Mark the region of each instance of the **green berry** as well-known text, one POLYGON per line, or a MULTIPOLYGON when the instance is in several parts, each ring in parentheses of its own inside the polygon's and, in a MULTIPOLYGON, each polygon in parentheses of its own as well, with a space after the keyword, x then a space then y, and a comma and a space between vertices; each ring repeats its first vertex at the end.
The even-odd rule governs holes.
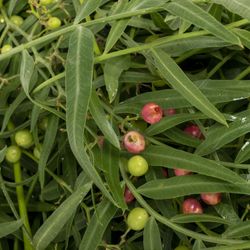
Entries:
POLYGON ((12 46, 8 44, 6 44, 1 48, 1 52, 2 54, 5 53, 9 52, 12 48, 12 46))
POLYGON ((39 123, 38 126, 40 129, 45 131, 47 129, 48 125, 48 117, 44 117, 39 123))
POLYGON ((173 250, 190 250, 190 248, 187 248, 189 247, 182 245, 180 245, 173 250))
POLYGON ((127 224, 130 229, 137 231, 142 230, 145 226, 148 220, 149 216, 145 209, 143 208, 142 208, 139 207, 132 209, 127 218, 127 224))
POLYGON ((55 17, 51 17, 47 22, 47 25, 48 29, 52 29, 50 30, 58 28, 61 26, 61 20, 59 18, 55 17))
POLYGON ((3 16, 1 14, 0 17, 0 24, 6 23, 5 22, 5 20, 3 16))
POLYGON ((22 25, 23 21, 24 21, 22 17, 15 15, 13 16, 11 16, 10 19, 15 25, 20 26, 22 25))
POLYGON ((21 157, 21 151, 19 147, 14 145, 10 146, 9 146, 6 151, 5 158, 9 163, 15 163, 19 161, 21 157))
POLYGON ((33 137, 29 130, 28 130, 24 129, 26 130, 21 130, 16 133, 15 136, 15 140, 18 146, 25 148, 29 148, 33 143, 33 137))
POLYGON ((38 147, 34 147, 33 151, 33 155, 38 159, 40 159, 41 153, 41 148, 39 145, 38 147))
POLYGON ((136 176, 141 176, 145 174, 147 172, 148 168, 148 164, 146 160, 141 156, 140 155, 136 155, 136 156, 131 157, 128 162, 128 170, 131 175, 136 176))

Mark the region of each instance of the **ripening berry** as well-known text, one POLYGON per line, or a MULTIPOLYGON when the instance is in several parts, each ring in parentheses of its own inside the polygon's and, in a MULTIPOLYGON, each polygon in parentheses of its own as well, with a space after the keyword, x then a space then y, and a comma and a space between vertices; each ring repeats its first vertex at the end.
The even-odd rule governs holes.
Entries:
POLYGON ((142 110, 141 111, 141 115, 142 117, 147 123, 152 124, 159 122, 162 118, 163 116, 163 112, 160 106, 155 103, 151 102, 143 106, 142 110))
POLYGON ((209 205, 216 205, 221 202, 221 193, 203 193, 199 196, 201 196, 202 201, 209 205))
POLYGON ((164 109, 164 110, 163 113, 164 111, 164 116, 170 116, 176 114, 176 109, 172 108, 167 108, 169 109, 164 109))
POLYGON ((161 168, 162 173, 164 177, 168 177, 168 172, 166 168, 161 168))
POLYGON ((135 198, 131 191, 129 190, 127 186, 126 185, 124 192, 124 198, 126 203, 128 204, 132 202, 132 200, 133 202, 135 198))
POLYGON ((174 174, 177 176, 189 175, 193 172, 192 171, 184 169, 180 169, 176 168, 174 170, 174 174))
POLYGON ((139 133, 136 131, 129 131, 124 135, 123 142, 124 146, 128 152, 133 153, 138 153, 142 152, 145 148, 145 140, 143 136, 139 133))
POLYGON ((201 139, 203 135, 202 134, 202 133, 197 125, 191 125, 187 127, 184 129, 184 132, 188 134, 193 137, 195 137, 199 139, 201 139))
POLYGON ((203 213, 203 209, 201 205, 198 200, 197 200, 193 198, 189 198, 185 200, 184 199, 182 206, 182 212, 185 214, 201 214, 203 213))

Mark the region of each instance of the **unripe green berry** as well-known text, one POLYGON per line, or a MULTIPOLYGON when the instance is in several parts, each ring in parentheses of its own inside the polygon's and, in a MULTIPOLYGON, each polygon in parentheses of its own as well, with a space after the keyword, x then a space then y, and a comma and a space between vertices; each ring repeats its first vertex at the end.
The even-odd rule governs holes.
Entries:
POLYGON ((21 130, 16 133, 15 136, 15 140, 18 146, 25 148, 29 148, 33 143, 33 137, 29 130, 25 129, 26 130, 21 130))
POLYGON ((1 52, 2 54, 5 53, 9 52, 12 48, 12 46, 8 44, 6 44, 1 48, 1 52))
POLYGON ((15 15, 13 16, 11 16, 10 19, 15 25, 20 26, 22 25, 23 21, 24 21, 22 17, 15 15))
POLYGON ((133 175, 134 176, 141 176, 145 174, 147 172, 148 168, 148 164, 146 160, 141 156, 140 155, 136 155, 132 157, 131 157, 128 162, 128 169, 129 173, 133 175))
POLYGON ((51 17, 47 22, 47 28, 52 30, 53 29, 59 28, 61 25, 61 20, 59 18, 55 17, 51 17))
POLYGON ((42 130, 46 130, 48 126, 48 117, 45 117, 39 122, 38 127, 42 130))
POLYGON ((1 14, 0 17, 0 24, 6 23, 5 22, 5 20, 3 16, 1 14))
POLYGON ((182 245, 180 245, 173 250, 190 250, 190 248, 187 248, 189 247, 182 245))
POLYGON ((33 151, 33 155, 38 159, 40 159, 41 153, 41 148, 39 147, 34 147, 33 151))
POLYGON ((15 163, 19 161, 21 157, 21 151, 19 147, 14 145, 10 146, 9 146, 6 151, 5 158, 9 163, 15 163))
POLYGON ((149 216, 147 212, 144 208, 138 207, 136 208, 134 208, 129 214, 127 218, 127 224, 130 229, 137 231, 142 230, 145 226, 148 220, 149 216))

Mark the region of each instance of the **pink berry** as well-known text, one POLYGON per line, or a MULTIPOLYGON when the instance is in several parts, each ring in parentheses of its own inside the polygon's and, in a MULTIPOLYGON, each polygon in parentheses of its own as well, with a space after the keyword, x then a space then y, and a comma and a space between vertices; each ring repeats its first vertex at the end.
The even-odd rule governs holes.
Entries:
POLYGON ((187 127, 184 129, 184 132, 194 137, 201 139, 203 136, 198 126, 196 125, 191 125, 187 127))
POLYGON ((169 109, 166 109, 162 112, 164 112, 164 116, 170 116, 176 114, 176 109, 172 108, 167 108, 169 109))
POLYGON ((200 203, 196 199, 192 198, 189 198, 185 200, 184 201, 182 205, 182 210, 184 214, 201 214, 203 213, 203 209, 200 203))
POLYGON ((123 141, 124 146, 128 152, 137 154, 138 153, 142 152, 145 148, 145 140, 143 136, 139 133, 136 131, 130 131, 125 134, 123 141))
POLYGON ((128 204, 132 202, 135 198, 134 196, 128 188, 127 186, 125 187, 124 196, 125 202, 128 204))
POLYGON ((184 169, 175 168, 174 171, 175 175, 178 176, 188 175, 192 173, 192 171, 184 169))
POLYGON ((168 173, 166 168, 161 168, 162 173, 164 177, 168 177, 168 173))
POLYGON ((141 111, 141 115, 142 117, 147 123, 152 124, 159 122, 162 118, 163 114, 163 112, 160 106, 155 103, 151 102, 143 106, 142 110, 141 111))
POLYGON ((221 193, 203 193, 199 196, 201 196, 201 198, 203 201, 204 202, 209 205, 218 205, 216 204, 220 203, 221 199, 221 193))

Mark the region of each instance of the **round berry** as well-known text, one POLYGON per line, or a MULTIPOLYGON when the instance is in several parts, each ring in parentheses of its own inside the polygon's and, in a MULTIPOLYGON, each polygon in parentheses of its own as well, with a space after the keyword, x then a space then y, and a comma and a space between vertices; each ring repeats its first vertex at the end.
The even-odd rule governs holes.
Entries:
POLYGON ((141 156, 140 155, 136 155, 136 156, 131 157, 128 162, 128 170, 131 175, 136 176, 141 176, 145 174, 148 170, 148 164, 146 160, 141 156))
POLYGON ((192 173, 191 171, 184 169, 180 169, 176 168, 174 169, 174 173, 177 177, 178 176, 188 175, 192 173))
POLYGON ((45 131, 47 129, 48 125, 48 117, 44 117, 39 123, 38 126, 40 129, 45 131))
POLYGON ((40 0, 40 4, 45 6, 53 3, 55 1, 53 0, 40 0))
POLYGON ((201 198, 203 201, 204 202, 209 205, 216 205, 221 202, 221 193, 203 193, 199 196, 201 196, 201 198))
POLYGON ((168 172, 166 168, 161 168, 162 173, 164 177, 168 177, 168 172))
POLYGON ((47 22, 47 25, 48 29, 52 29, 50 30, 58 28, 61 26, 61 20, 59 18, 55 17, 51 17, 47 22))
POLYGON ((12 22, 17 26, 21 26, 24 21, 22 17, 20 16, 14 15, 10 17, 11 22, 12 22))
POLYGON ((198 126, 196 125, 191 125, 187 127, 184 129, 184 132, 188 134, 193 137, 200 138, 198 139, 202 138, 202 134, 198 126))
POLYGON ((0 24, 4 24, 5 22, 5 20, 3 16, 1 14, 0 17, 0 24))
POLYGON ((187 198, 189 199, 184 200, 182 206, 182 210, 184 214, 201 214, 203 213, 203 209, 200 203, 196 199, 192 198, 187 198))
POLYGON ((137 207, 130 211, 130 212, 127 218, 127 224, 130 229, 137 231, 142 230, 145 226, 148 220, 149 216, 145 209, 143 208, 137 207))
POLYGON ((180 245, 173 250, 190 250, 190 248, 187 248, 189 247, 182 245, 180 245))
POLYGON ((12 46, 8 44, 6 44, 1 48, 1 52, 2 54, 5 53, 9 52, 12 48, 12 46))
POLYGON ((164 112, 164 116, 170 116, 176 114, 176 109, 172 108, 167 108, 169 109, 166 109, 162 112, 164 112))
POLYGON ((138 153, 142 152, 145 148, 145 140, 143 136, 139 133, 136 131, 130 131, 126 133, 123 139, 123 142, 124 146, 128 152, 133 153, 138 153))
POLYGON ((29 130, 26 129, 18 131, 15 135, 15 140, 18 146, 25 148, 29 148, 33 143, 33 137, 29 130))
POLYGON ((132 202, 135 198, 131 191, 129 190, 127 186, 125 187, 124 196, 125 202, 128 204, 132 202))
POLYGON ((163 112, 160 106, 155 103, 151 102, 143 106, 142 110, 141 111, 141 115, 142 117, 147 123, 152 124, 159 122, 162 118, 163 114, 163 112))
POLYGON ((9 163, 15 163, 19 161, 21 157, 21 151, 19 147, 14 145, 10 146, 9 146, 6 151, 5 158, 9 163))

